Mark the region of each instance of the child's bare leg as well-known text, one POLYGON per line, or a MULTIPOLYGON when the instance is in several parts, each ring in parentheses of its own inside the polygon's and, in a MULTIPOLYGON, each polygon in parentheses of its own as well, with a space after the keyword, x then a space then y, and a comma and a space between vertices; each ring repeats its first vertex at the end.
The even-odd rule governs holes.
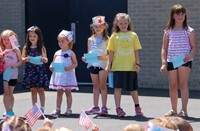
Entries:
POLYGON ((9 96, 10 91, 9 90, 9 86, 7 81, 4 81, 4 89, 3 100, 6 111, 7 112, 8 112, 12 109, 10 109, 10 103, 11 105, 10 101, 10 97, 9 99, 10 94, 9 96))
POLYGON ((71 109, 72 105, 72 95, 71 90, 66 90, 65 92, 67 100, 66 99, 67 103, 67 109, 71 109))
POLYGON ((116 108, 119 108, 121 104, 121 94, 122 88, 115 88, 114 91, 114 96, 116 108))
POLYGON ((106 107, 107 103, 107 85, 106 87, 107 75, 108 75, 106 71, 103 70, 99 72, 99 77, 100 85, 101 95, 102 103, 102 107, 106 107))
POLYGON ((12 111, 14 104, 14 95, 13 94, 15 86, 11 86, 9 88, 9 92, 10 104, 10 108, 12 111))
POLYGON ((97 74, 91 74, 91 78, 93 83, 93 103, 95 107, 98 107, 99 97, 100 91, 99 82, 99 78, 97 74))
POLYGON ((33 106, 36 102, 37 104, 37 88, 30 88, 31 92, 32 102, 33 106))
POLYGON ((56 106, 57 109, 61 109, 62 97, 64 91, 62 89, 58 89, 57 91, 57 95, 56 106))
POLYGON ((135 91, 130 91, 130 93, 134 102, 134 104, 139 104, 139 102, 138 91, 137 90, 135 91))
POLYGON ((37 91, 39 95, 40 99, 41 107, 44 107, 45 105, 45 95, 44 88, 38 88, 37 91))

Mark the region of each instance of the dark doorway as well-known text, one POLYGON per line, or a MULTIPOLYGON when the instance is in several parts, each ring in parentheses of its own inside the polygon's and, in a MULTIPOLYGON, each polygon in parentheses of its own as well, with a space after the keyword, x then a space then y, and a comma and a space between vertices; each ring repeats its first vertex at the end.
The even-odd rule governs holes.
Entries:
MULTIPOLYGON (((76 54, 79 66, 76 69, 76 74, 79 84, 91 84, 90 74, 86 68, 86 64, 81 61, 82 54, 87 52, 87 39, 90 37, 91 33, 89 26, 91 24, 92 18, 97 15, 104 15, 109 25, 109 34, 111 34, 111 29, 113 20, 116 14, 120 12, 127 12, 127 0, 120 1, 112 0, 103 0, 99 1, 95 0, 83 0, 85 1, 79 0, 26 0, 26 30, 29 26, 36 25, 41 28, 47 50, 49 61, 46 67, 48 67, 53 58, 53 54, 59 49, 57 42, 57 36, 59 32, 63 29, 69 30, 73 29, 75 32, 75 41, 73 49, 76 54)), ((51 73, 49 70, 48 75, 49 73, 49 77, 51 73)))

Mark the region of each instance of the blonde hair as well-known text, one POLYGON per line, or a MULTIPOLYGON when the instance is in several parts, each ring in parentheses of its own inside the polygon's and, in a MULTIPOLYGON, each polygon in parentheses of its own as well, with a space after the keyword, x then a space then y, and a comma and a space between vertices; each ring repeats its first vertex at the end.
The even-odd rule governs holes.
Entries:
POLYGON ((116 32, 116 33, 120 31, 120 29, 117 25, 117 23, 120 19, 124 18, 124 19, 128 20, 129 24, 127 30, 129 31, 133 31, 132 24, 132 22, 129 15, 125 13, 120 13, 116 14, 116 15, 113 22, 112 32, 116 32))
POLYGON ((6 128, 7 125, 9 129, 10 128, 11 131, 32 131, 32 130, 29 124, 25 122, 22 118, 15 116, 11 116, 13 117, 9 117, 6 121, 4 121, 2 125, 2 129, 6 128))
POLYGON ((144 127, 140 126, 142 125, 136 124, 131 124, 127 125, 124 129, 123 127, 123 131, 145 131, 144 127))
POLYGON ((0 35, 0 45, 3 51, 4 49, 5 51, 5 46, 3 44, 3 37, 8 37, 14 35, 18 40, 18 37, 15 32, 9 29, 5 29, 7 30, 2 31, 0 35))
POLYGON ((160 117, 156 118, 149 121, 156 125, 160 127, 166 128, 174 130, 177 130, 179 128, 174 124, 166 117, 160 117))
MULTIPOLYGON (((59 38, 64 38, 69 41, 69 40, 64 34, 60 34, 57 36, 57 40, 61 39, 59 38)), ((70 42, 69 43, 68 45, 70 50, 71 49, 73 48, 73 42, 72 41, 70 42)))
POLYGON ((180 131, 193 131, 193 129, 189 122, 184 119, 180 117, 168 117, 168 118, 173 124, 177 125, 177 126, 179 130, 180 131))

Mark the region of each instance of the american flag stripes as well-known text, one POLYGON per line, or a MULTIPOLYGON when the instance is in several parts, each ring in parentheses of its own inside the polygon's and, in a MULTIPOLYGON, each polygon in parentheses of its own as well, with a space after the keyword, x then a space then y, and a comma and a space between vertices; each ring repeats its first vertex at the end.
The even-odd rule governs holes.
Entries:
POLYGON ((79 124, 85 127, 85 130, 88 130, 90 127, 90 123, 91 121, 87 115, 84 111, 82 111, 79 118, 79 124))
POLYGON ((39 107, 38 107, 36 103, 25 115, 25 117, 30 125, 31 126, 35 125, 34 124, 42 115, 43 114, 39 107))

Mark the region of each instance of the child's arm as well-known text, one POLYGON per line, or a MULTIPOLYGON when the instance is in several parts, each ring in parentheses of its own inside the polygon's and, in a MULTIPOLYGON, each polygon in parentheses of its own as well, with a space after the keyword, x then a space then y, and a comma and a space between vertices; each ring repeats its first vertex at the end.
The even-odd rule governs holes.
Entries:
POLYGON ((195 56, 196 52, 196 35, 194 31, 192 31, 189 37, 190 44, 191 48, 191 50, 190 54, 185 57, 184 60, 186 62, 187 62, 192 58, 195 56))
POLYGON ((29 59, 26 54, 26 47, 24 45, 22 52, 22 62, 29 62, 29 59))
POLYGON ((67 71, 71 70, 77 67, 78 65, 78 64, 75 53, 73 52, 71 53, 71 57, 73 64, 73 65, 66 67, 65 68, 66 72, 67 71))
POLYGON ((16 64, 11 66, 12 68, 16 68, 20 66, 21 66, 22 62, 22 58, 20 50, 17 48, 13 50, 15 51, 14 52, 16 53, 18 61, 16 64))
MULTIPOLYGON (((49 67, 49 68, 52 73, 54 69, 51 63, 49 67)), ((55 60, 56 54, 55 56, 55 53, 53 59, 52 64, 55 60)))
POLYGON ((163 43, 161 51, 161 57, 162 65, 160 69, 161 74, 162 73, 165 73, 166 72, 167 60, 166 61, 167 57, 167 53, 168 47, 169 37, 165 34, 167 33, 164 33, 163 38, 163 43))
POLYGON ((141 67, 140 61, 139 52, 138 50, 135 51, 136 63, 136 68, 137 72, 139 72, 141 67))
POLYGON ((42 61, 43 63, 47 63, 48 61, 46 49, 43 45, 42 52, 42 61))
POLYGON ((108 59, 108 63, 106 69, 105 68, 106 71, 110 71, 111 67, 111 64, 113 60, 114 55, 114 51, 110 50, 107 52, 109 52, 108 59))
MULTIPOLYGON (((87 53, 91 52, 90 51, 90 45, 91 41, 89 37, 87 45, 87 53)), ((84 63, 86 61, 85 57, 83 57, 81 58, 84 63)))

